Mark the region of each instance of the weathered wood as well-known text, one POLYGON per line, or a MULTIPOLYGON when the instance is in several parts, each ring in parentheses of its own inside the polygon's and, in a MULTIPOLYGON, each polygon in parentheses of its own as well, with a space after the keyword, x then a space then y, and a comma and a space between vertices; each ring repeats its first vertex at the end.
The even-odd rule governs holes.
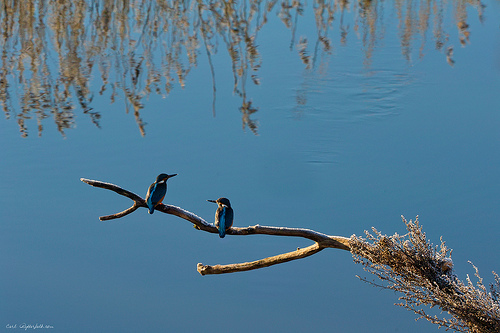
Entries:
MULTIPOLYGON (((313 245, 294 251, 255 261, 235 264, 210 266, 199 263, 197 267, 198 272, 203 275, 214 274, 220 274, 257 269, 307 257, 319 252, 325 248, 335 248, 350 251, 349 238, 338 236, 331 236, 308 229, 254 225, 241 228, 233 227, 226 232, 227 235, 254 235, 258 234, 265 235, 296 237, 306 238, 315 242, 313 245)), ((110 183, 80 178, 81 181, 92 186, 107 189, 129 198, 135 203, 129 208, 121 212, 109 215, 99 217, 100 221, 105 221, 123 217, 133 212, 141 207, 147 208, 145 200, 136 194, 110 183)), ((212 233, 218 234, 217 228, 212 224, 207 222, 203 219, 195 214, 176 206, 161 204, 154 209, 163 213, 174 215, 193 223, 196 229, 212 233)))
POLYGON ((202 275, 213 274, 220 274, 252 270, 262 268, 290 261, 307 257, 319 252, 326 247, 316 243, 311 246, 294 251, 270 257, 255 261, 235 264, 221 265, 216 265, 212 266, 208 265, 203 265, 202 263, 198 263, 197 268, 198 272, 202 275))

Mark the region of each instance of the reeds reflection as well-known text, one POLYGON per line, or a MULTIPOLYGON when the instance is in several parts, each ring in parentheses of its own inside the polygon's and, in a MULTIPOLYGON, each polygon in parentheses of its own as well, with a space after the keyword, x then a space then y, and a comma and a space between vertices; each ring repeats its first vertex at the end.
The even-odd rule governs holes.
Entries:
MULTIPOLYGON (((361 38, 365 54, 365 65, 369 66, 377 42, 384 37, 385 27, 382 19, 385 6, 393 5, 377 0, 362 0, 351 2, 347 0, 314 0, 313 6, 317 36, 296 38, 297 23, 307 9, 305 2, 297 0, 246 0, 241 1, 219 0, 156 1, 150 0, 114 1, 110 0, 98 1, 30 1, 2 0, 0 4, 0 45, 1 51, 0 74, 0 101, 6 117, 17 119, 22 136, 29 135, 25 120, 36 118, 38 126, 38 135, 42 133, 44 120, 51 117, 62 134, 75 123, 74 109, 81 109, 97 127, 102 115, 91 107, 94 94, 108 95, 112 103, 119 96, 125 99, 127 112, 133 111, 141 134, 145 135, 144 123, 140 114, 145 98, 153 92, 166 97, 176 85, 185 87, 189 72, 197 66, 198 56, 207 56, 211 68, 214 98, 212 108, 215 116, 216 75, 211 59, 223 48, 230 56, 234 82, 234 93, 241 98, 242 124, 256 134, 258 127, 252 116, 258 109, 246 94, 246 83, 259 84, 258 72, 262 61, 257 45, 258 33, 268 21, 277 17, 291 31, 291 46, 307 68, 314 68, 318 53, 329 53, 333 46, 329 33, 339 33, 341 47, 350 38, 361 38), (91 76, 100 78, 100 87, 91 87, 91 76), (309 50, 311 39, 314 46, 309 50)), ((441 0, 395 0, 394 5, 397 10, 402 53, 409 60, 414 43, 420 39, 420 51, 426 41, 425 34, 431 29, 436 50, 441 51, 450 65, 454 63, 452 45, 447 45, 449 33, 443 29, 446 3, 441 0)), ((453 14, 461 44, 466 45, 469 39, 467 9, 471 6, 476 8, 481 19, 484 6, 479 0, 453 0, 453 14)))

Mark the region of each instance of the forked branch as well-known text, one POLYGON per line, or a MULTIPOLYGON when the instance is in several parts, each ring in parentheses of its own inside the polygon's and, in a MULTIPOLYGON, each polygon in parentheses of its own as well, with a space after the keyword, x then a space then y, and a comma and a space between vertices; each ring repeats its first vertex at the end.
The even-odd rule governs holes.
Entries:
MULTIPOLYGON (((233 227, 226 232, 227 235, 250 235, 261 234, 278 236, 299 237, 308 239, 314 241, 314 245, 294 251, 250 262, 235 264, 210 266, 199 263, 197 268, 199 273, 203 275, 212 274, 220 274, 251 270, 270 266, 310 256, 326 248, 335 248, 350 251, 349 238, 338 236, 331 236, 308 229, 298 228, 277 227, 256 225, 242 228, 233 227)), ((141 207, 147 208, 145 200, 136 194, 110 183, 81 178, 81 181, 95 187, 107 189, 129 198, 133 201, 133 205, 125 210, 114 214, 98 217, 102 221, 124 217, 141 207)), ((155 210, 168 214, 174 215, 193 223, 196 229, 212 233, 218 234, 217 228, 200 217, 179 207, 163 204, 156 206, 155 210)))

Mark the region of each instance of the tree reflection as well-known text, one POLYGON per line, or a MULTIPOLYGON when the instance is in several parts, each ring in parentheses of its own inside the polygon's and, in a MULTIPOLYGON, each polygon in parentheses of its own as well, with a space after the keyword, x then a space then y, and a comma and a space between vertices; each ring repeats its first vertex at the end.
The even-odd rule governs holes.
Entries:
MULTIPOLYGON (((307 8, 303 0, 248 0, 239 2, 231 0, 195 0, 173 1, 136 0, 128 1, 99 0, 75 1, 32 1, 0 0, 0 103, 7 119, 12 117, 17 120, 22 136, 28 136, 27 119, 37 119, 38 134, 43 133, 43 120, 52 117, 60 133, 75 125, 75 109, 80 108, 98 128, 101 115, 91 107, 94 92, 108 96, 113 103, 117 98, 125 99, 127 112, 133 112, 141 134, 145 135, 145 125, 140 114, 145 98, 153 92, 166 97, 176 85, 184 88, 189 73, 197 65, 199 56, 205 54, 211 67, 213 96, 213 112, 215 117, 216 75, 212 61, 221 46, 230 57, 234 82, 233 91, 241 100, 242 126, 257 134, 258 125, 252 116, 258 109, 246 93, 246 83, 259 84, 258 72, 262 61, 257 45, 258 34, 273 14, 291 31, 291 48, 295 50, 306 68, 315 68, 318 55, 331 53, 333 41, 328 34, 334 32, 339 34, 341 46, 346 44, 349 38, 360 38, 363 46, 365 66, 369 66, 377 44, 386 34, 382 15, 387 4, 378 0, 314 0, 313 7, 317 34, 313 39, 304 37, 295 38, 299 20, 307 8), (92 76, 100 79, 100 89, 91 90, 92 76), (340 27, 334 27, 336 18, 340 27)), ((399 23, 398 29, 403 57, 409 60, 415 43, 420 40, 420 57, 426 40, 426 33, 431 29, 436 50, 442 52, 449 64, 453 65, 453 46, 448 44, 449 33, 444 29, 445 9, 446 3, 441 0, 394 0, 399 23)), ((453 0, 453 11, 460 43, 465 47, 470 37, 466 11, 470 6, 475 7, 482 21, 484 5, 478 0, 453 0)))

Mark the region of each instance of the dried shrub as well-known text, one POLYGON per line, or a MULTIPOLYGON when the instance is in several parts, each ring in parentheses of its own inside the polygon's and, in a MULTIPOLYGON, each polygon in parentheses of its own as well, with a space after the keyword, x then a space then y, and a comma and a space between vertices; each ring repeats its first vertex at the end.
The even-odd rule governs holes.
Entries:
POLYGON ((476 267, 473 265, 477 281, 475 285, 468 275, 465 283, 459 280, 453 273, 453 263, 451 259, 451 249, 448 249, 441 238, 441 246, 433 246, 427 239, 419 224, 418 219, 407 221, 402 217, 409 233, 402 235, 385 236, 374 228, 372 233, 366 231, 366 238, 353 235, 350 241, 351 250, 355 262, 363 265, 366 271, 377 276, 382 282, 376 283, 365 278, 360 279, 373 285, 396 291, 402 294, 399 298, 400 302, 396 304, 414 312, 420 316, 416 319, 424 318, 431 322, 447 329, 452 329, 462 332, 500 332, 500 277, 493 271, 495 283, 490 286, 490 291, 485 287, 476 267), (428 314, 424 308, 437 306, 451 316, 441 318, 428 314))

